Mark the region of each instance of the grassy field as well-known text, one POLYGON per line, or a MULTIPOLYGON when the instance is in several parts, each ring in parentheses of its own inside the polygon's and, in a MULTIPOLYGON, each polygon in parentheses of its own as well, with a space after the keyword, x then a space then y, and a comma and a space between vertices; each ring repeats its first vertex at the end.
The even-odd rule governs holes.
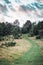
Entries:
POLYGON ((43 41, 41 40, 36 40, 35 37, 28 37, 24 35, 22 39, 13 39, 15 40, 11 39, 6 41, 7 40, 3 41, 0 41, 0 44, 3 43, 10 41, 16 42, 16 45, 12 47, 6 47, 0 48, 0 65, 43 65, 43 41))

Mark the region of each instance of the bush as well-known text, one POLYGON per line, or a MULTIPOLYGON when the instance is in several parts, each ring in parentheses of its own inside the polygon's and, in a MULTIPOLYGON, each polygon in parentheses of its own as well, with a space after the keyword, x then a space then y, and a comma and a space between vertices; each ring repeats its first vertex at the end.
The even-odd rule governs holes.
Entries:
POLYGON ((28 37, 31 37, 30 33, 29 35, 28 33, 28 37))
POLYGON ((14 35, 14 39, 18 39, 23 35, 21 34, 17 34, 19 35, 14 35))
POLYGON ((40 39, 41 38, 39 34, 38 36, 37 34, 36 39, 40 39))
POLYGON ((15 37, 14 35, 14 39, 18 39, 19 37, 17 34, 15 37))
POLYGON ((3 42, 0 46, 2 48, 4 46, 3 42))
POLYGON ((33 33, 29 33, 28 35, 29 37, 33 37, 35 35, 33 33))
POLYGON ((33 35, 35 34, 31 33, 31 37, 35 36, 33 35))
POLYGON ((4 40, 4 37, 0 36, 0 41, 4 40))
POLYGON ((16 42, 7 42, 9 43, 5 43, 6 48, 7 47, 11 46, 15 46, 16 42))

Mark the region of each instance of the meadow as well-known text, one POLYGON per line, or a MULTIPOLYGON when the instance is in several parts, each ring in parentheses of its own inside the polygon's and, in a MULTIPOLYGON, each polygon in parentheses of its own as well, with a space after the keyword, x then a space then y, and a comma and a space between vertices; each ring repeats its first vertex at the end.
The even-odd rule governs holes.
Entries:
POLYGON ((1 41, 0 42, 0 46, 2 43, 5 44, 7 41, 7 43, 10 42, 14 42, 12 43, 16 42, 15 46, 8 46, 7 48, 4 44, 2 47, 0 47, 0 65, 43 65, 43 40, 42 39, 38 40, 35 39, 35 35, 34 37, 29 37, 26 35, 22 35, 22 39, 13 39, 13 37, 9 36, 8 37, 6 36, 5 40, 1 41))

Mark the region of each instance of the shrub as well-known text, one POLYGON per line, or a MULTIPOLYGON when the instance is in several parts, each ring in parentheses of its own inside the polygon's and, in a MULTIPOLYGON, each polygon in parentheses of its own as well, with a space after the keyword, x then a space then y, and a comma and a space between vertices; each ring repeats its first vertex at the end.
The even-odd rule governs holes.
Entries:
POLYGON ((14 39, 18 39, 23 35, 21 34, 17 34, 19 35, 14 35, 14 39))
POLYGON ((29 33, 28 35, 29 37, 33 37, 35 35, 33 33, 29 33))
POLYGON ((4 40, 4 37, 0 36, 0 41, 4 40))
POLYGON ((31 37, 35 36, 33 35, 35 34, 31 33, 31 37))
POLYGON ((15 37, 14 35, 14 39, 18 39, 19 37, 17 34, 15 37))
POLYGON ((28 33, 28 37, 31 37, 30 33, 29 35, 28 33))
POLYGON ((7 47, 11 46, 15 46, 16 42, 7 42, 9 43, 5 43, 6 48, 7 47))
POLYGON ((40 39, 41 38, 39 34, 38 36, 37 34, 36 39, 40 39))
POLYGON ((2 43, 0 46, 2 48, 5 44, 2 43))

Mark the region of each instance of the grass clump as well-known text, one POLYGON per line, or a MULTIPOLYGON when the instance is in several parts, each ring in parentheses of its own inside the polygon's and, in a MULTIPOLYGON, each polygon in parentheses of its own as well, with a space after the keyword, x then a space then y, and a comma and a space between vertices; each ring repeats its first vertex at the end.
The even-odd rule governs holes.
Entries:
POLYGON ((2 43, 0 47, 7 46, 5 47, 15 46, 16 44, 16 42, 7 42, 4 44, 2 43))
POLYGON ((5 43, 6 48, 7 47, 11 46, 15 46, 16 42, 7 42, 9 43, 5 43))

